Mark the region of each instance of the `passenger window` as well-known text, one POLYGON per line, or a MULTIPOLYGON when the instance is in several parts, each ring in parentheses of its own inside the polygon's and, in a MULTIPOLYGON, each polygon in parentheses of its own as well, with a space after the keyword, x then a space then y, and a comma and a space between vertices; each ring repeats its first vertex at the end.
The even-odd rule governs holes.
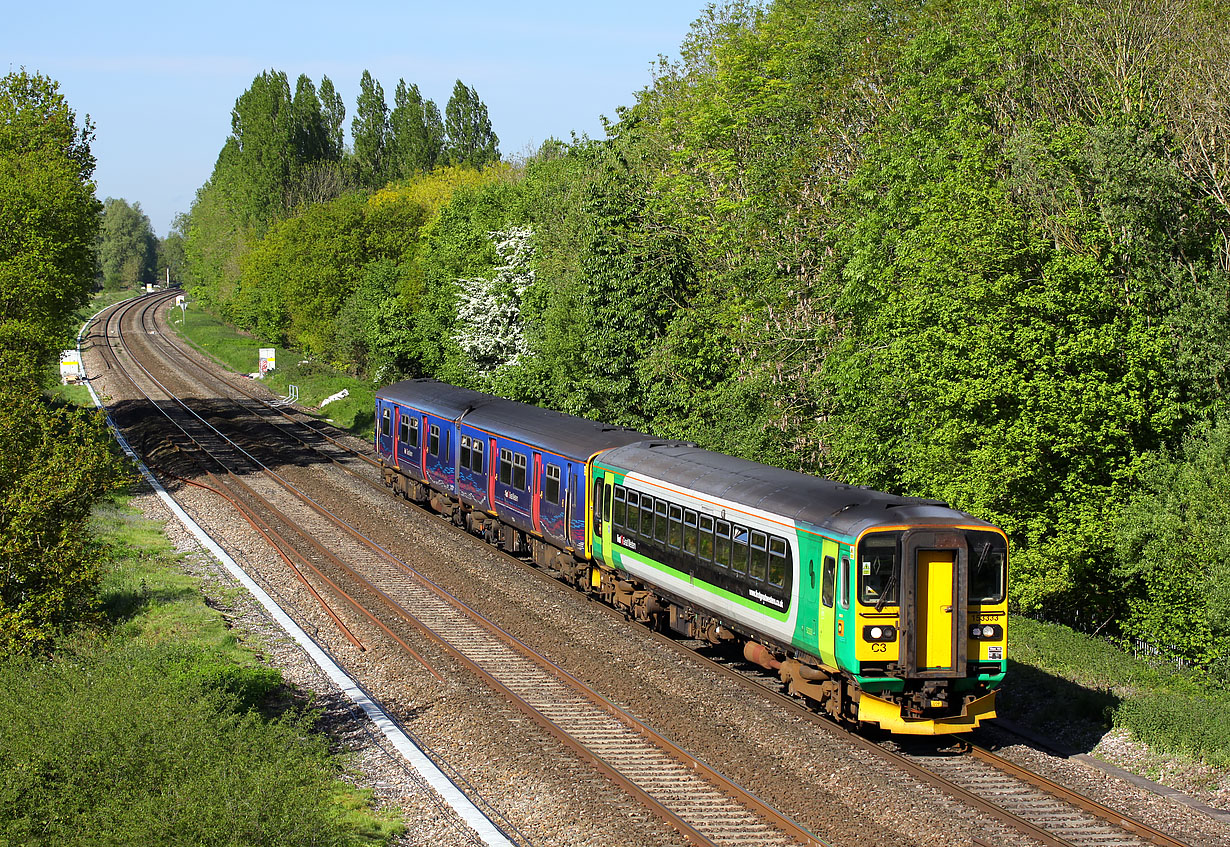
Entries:
POLYGON ((614 488, 614 505, 612 522, 615 527, 626 528, 627 501, 626 490, 623 486, 616 485, 614 488))
POLYGON ((470 468, 471 459, 470 458, 470 437, 462 435, 460 443, 460 451, 459 460, 461 468, 470 468))
POLYGON ((638 536, 640 519, 639 512, 639 493, 631 490, 627 490, 627 518, 626 527, 632 536, 638 536))
POLYGON ((527 460, 525 456, 520 454, 514 454, 513 459, 513 477, 512 486, 520 490, 527 490, 527 460))
POLYGON ((399 435, 398 439, 401 444, 405 444, 409 438, 409 419, 403 415, 399 420, 399 435))
POLYGON ((471 467, 473 471, 479 474, 484 474, 484 442, 476 437, 471 443, 471 467))
POLYGON ((439 455, 439 447, 440 429, 438 425, 431 425, 429 430, 430 436, 428 453, 434 457, 439 455))
POLYGON ((716 540, 714 561, 719 567, 730 568, 731 562, 731 541, 730 537, 731 529, 730 524, 725 521, 717 521, 715 534, 716 540))
POLYGON ((601 535, 602 530, 601 525, 601 506, 605 485, 605 477, 596 477, 593 484, 592 503, 592 532, 596 535, 601 535))
POLYGON ((420 449, 419 422, 417 415, 403 420, 408 420, 410 428, 414 431, 409 438, 403 440, 411 442, 414 449, 420 449))
POLYGON ((381 429, 381 434, 386 437, 390 435, 391 429, 391 410, 387 407, 382 410, 381 429))
MULTIPOLYGON (((730 557, 730 566, 741 573, 747 570, 748 550, 748 536, 746 527, 732 526, 731 530, 734 543, 730 557)), ((764 582, 769 576, 762 570, 751 570, 752 579, 757 579, 764 582)))
POLYGON ((547 501, 554 504, 562 504, 560 480, 560 469, 557 465, 548 464, 546 468, 546 478, 544 488, 544 496, 547 501))
POLYGON ((499 479, 502 484, 507 485, 511 485, 512 481, 512 452, 506 449, 500 449, 499 479))
POLYGON ((823 562, 822 582, 821 591, 821 600, 823 605, 828 608, 833 608, 834 604, 836 561, 833 556, 825 556, 823 562))
POLYGON ((666 546, 668 535, 668 522, 667 515, 668 505, 666 501, 662 500, 657 500, 655 504, 655 510, 656 514, 654 528, 654 540, 663 546, 666 546))
POLYGON ((654 513, 654 497, 642 494, 640 504, 641 519, 640 526, 639 537, 646 541, 653 541, 654 513))
POLYGON ((706 562, 712 562, 714 557, 714 518, 707 515, 701 515, 699 519, 698 558, 706 562))
POLYGON ((840 587, 841 607, 848 610, 850 603, 850 560, 848 556, 843 556, 840 561, 840 568, 838 572, 838 576, 840 587))
POLYGON ((690 510, 685 510, 683 520, 684 527, 683 542, 683 548, 685 553, 692 556, 696 556, 698 547, 697 512, 690 510))
POLYGON ((682 549, 683 526, 682 521, 682 507, 671 504, 669 507, 669 531, 668 542, 669 546, 675 549, 682 549))
POLYGON ((769 583, 782 588, 785 584, 786 575, 789 571, 790 552, 788 543, 782 538, 771 536, 769 547, 769 583))
MULTIPOLYGON (((766 574, 768 569, 768 560, 767 537, 765 533, 754 530, 751 534, 750 571, 753 575, 766 574)), ((757 576, 757 578, 764 580, 764 576, 757 576)))

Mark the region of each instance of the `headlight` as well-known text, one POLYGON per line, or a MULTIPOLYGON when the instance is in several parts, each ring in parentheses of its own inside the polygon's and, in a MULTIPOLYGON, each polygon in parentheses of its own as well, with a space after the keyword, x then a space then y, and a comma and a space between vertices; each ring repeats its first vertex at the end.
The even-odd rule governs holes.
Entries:
POLYGON ((1001 626, 997 625, 976 625, 970 627, 970 637, 974 639, 991 640, 997 640, 1003 638, 1003 630, 1001 626))
POLYGON ((896 640, 897 631, 895 626, 887 625, 869 625, 864 627, 863 632, 864 641, 877 642, 890 642, 896 640))

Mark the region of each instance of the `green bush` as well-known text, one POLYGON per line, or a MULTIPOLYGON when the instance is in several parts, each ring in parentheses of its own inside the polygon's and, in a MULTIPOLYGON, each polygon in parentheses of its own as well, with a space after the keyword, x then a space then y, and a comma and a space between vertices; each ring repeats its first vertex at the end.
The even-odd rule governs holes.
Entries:
POLYGON ((79 642, 47 662, 12 657, 0 664, 0 844, 46 845, 217 845, 284 844, 343 845, 360 842, 342 819, 347 812, 335 799, 339 788, 323 737, 311 731, 312 716, 294 710, 270 721, 247 707, 266 692, 276 673, 245 669, 226 669, 193 648, 118 646, 79 642))

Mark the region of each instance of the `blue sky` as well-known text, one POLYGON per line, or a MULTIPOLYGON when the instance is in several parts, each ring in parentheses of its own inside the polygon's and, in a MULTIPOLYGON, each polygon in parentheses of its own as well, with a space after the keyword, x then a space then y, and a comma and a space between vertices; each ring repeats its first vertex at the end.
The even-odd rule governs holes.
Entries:
POLYGON ((303 72, 317 83, 328 74, 347 104, 347 131, 364 68, 381 83, 390 106, 399 77, 415 84, 443 110, 457 78, 474 87, 487 106, 505 158, 522 154, 552 136, 568 139, 570 132, 602 136, 601 114, 613 117, 617 106, 632 104, 635 92, 650 84, 658 55, 674 56, 706 0, 625 0, 619 3, 498 3, 479 0, 448 2, 286 3, 239 2, 105 3, 62 2, 9 4, 0 34, 0 73, 24 68, 56 79, 79 119, 88 113, 96 126, 97 194, 139 202, 160 237, 167 233, 176 214, 188 210, 196 191, 208 177, 229 131, 232 104, 262 70, 284 70, 292 83, 303 72))

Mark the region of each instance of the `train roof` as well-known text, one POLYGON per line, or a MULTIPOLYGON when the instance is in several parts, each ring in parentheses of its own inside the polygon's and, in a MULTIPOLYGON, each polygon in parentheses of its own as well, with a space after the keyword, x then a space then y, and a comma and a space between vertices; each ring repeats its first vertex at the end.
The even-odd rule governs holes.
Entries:
POLYGON ((376 398, 388 400, 407 405, 436 416, 454 420, 469 410, 493 401, 510 402, 478 391, 452 386, 433 379, 420 378, 390 384, 376 391, 376 398))
POLYGON ((877 526, 904 525, 993 525, 947 506, 943 501, 899 496, 843 484, 815 476, 777 468, 706 450, 684 442, 648 441, 619 447, 603 454, 598 461, 626 471, 746 505, 852 538, 877 526))
POLYGON ((376 396, 455 420, 463 415, 462 424, 517 441, 582 462, 598 451, 650 439, 647 434, 521 403, 468 389, 457 388, 431 379, 417 379, 393 384, 378 391, 376 396))

